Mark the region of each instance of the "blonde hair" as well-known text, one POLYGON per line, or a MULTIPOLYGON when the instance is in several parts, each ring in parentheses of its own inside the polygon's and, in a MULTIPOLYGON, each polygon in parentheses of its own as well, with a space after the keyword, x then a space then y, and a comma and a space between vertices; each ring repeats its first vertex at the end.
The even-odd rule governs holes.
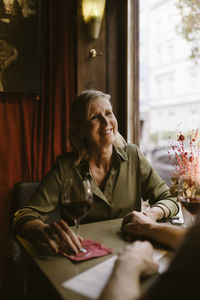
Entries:
MULTIPOLYGON (((80 132, 80 128, 82 128, 84 122, 88 120, 89 110, 90 110, 90 106, 93 100, 97 99, 98 97, 102 97, 110 101, 111 97, 110 95, 97 90, 89 89, 90 90, 85 90, 80 93, 75 99, 72 104, 70 112, 69 136, 69 140, 72 150, 76 156, 74 164, 77 165, 84 159, 89 159, 89 149, 85 138, 81 136, 80 132)), ((113 144, 117 147, 123 148, 126 143, 122 136, 117 132, 115 140, 113 144)))

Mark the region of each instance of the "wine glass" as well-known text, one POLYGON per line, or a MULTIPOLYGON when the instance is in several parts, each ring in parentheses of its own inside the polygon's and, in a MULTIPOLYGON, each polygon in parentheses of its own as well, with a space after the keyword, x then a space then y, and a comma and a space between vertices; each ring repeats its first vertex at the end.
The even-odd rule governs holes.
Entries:
POLYGON ((185 196, 181 195, 183 196, 178 196, 178 200, 185 209, 192 215, 193 219, 194 220, 200 213, 200 197, 191 197, 185 196))
POLYGON ((90 182, 88 178, 83 179, 80 183, 80 181, 77 181, 71 178, 69 178, 64 180, 62 187, 62 196, 61 201, 62 207, 65 213, 74 221, 76 229, 76 233, 79 237, 80 233, 80 223, 82 219, 86 216, 89 210, 93 203, 93 196, 91 187, 90 182))
POLYGON ((196 194, 195 191, 196 191, 195 182, 193 182, 186 177, 187 176, 183 176, 179 178, 178 184, 179 188, 178 193, 178 200, 185 209, 191 214, 193 222, 195 220, 200 213, 200 195, 196 194))

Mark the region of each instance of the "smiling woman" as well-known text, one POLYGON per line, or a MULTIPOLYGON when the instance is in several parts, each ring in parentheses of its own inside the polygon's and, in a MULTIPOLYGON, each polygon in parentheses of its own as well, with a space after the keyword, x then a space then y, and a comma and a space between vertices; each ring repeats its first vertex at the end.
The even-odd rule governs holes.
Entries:
MULTIPOLYGON (((106 99, 102 97, 98 97, 100 98, 92 102, 90 107, 88 125, 88 134, 90 135, 90 139, 92 143, 95 148, 103 147, 103 145, 108 143, 111 146, 115 139, 115 137, 117 130, 118 124, 117 126, 117 121, 112 111, 112 108, 110 102, 106 99)), ((94 148, 90 150, 94 150, 94 148)))
MULTIPOLYGON (((112 142, 117 146, 121 148, 124 144, 124 138, 119 134, 117 121, 113 113, 112 108, 110 101, 110 95, 94 90, 85 90, 75 99, 71 108, 70 117, 70 126, 69 133, 70 143, 77 155, 77 164, 84 158, 89 159, 90 151, 95 152, 94 148, 91 147, 89 145, 94 143, 94 136, 90 139, 87 138, 88 134, 92 134, 92 127, 94 130, 104 130, 104 134, 99 132, 96 136, 96 138, 102 136, 106 134, 106 130, 110 130, 107 134, 111 132, 114 138, 112 142), (114 128, 112 124, 107 124, 112 118, 114 123, 115 123, 114 128), (97 127, 96 129, 93 127, 97 127)), ((95 148, 97 145, 93 145, 95 148)), ((93 132, 94 135, 96 134, 93 132)))
MULTIPOLYGON (((109 95, 100 91, 92 90, 85 90, 77 96, 72 105, 70 113, 70 117, 69 140, 71 148, 71 152, 59 156, 56 163, 43 180, 25 207, 16 212, 14 219, 14 228, 16 233, 30 239, 36 240, 41 239, 46 241, 56 252, 64 255, 70 251, 76 253, 80 252, 81 246, 81 239, 74 234, 68 225, 71 221, 64 212, 61 203, 61 193, 64 180, 72 178, 77 187, 81 186, 81 182, 86 178, 90 179, 94 202, 89 212, 83 220, 85 222, 94 222, 109 219, 126 217, 125 216, 135 210, 138 211, 137 217, 145 222, 139 226, 146 228, 147 220, 152 223, 165 218, 178 212, 178 206, 175 201, 170 195, 169 188, 161 179, 140 151, 136 145, 126 143, 122 136, 119 134, 117 121, 113 113, 109 95), (48 214, 58 208, 61 212, 62 219, 48 226, 48 214), (151 207, 145 214, 141 213, 141 199, 150 203, 151 207), (56 238, 57 248, 52 240, 55 235, 51 233, 56 233, 56 238)), ((123 229, 126 229, 127 221, 133 218, 129 215, 123 223, 123 229)))
POLYGON ((95 97, 91 98, 91 102, 89 106, 88 119, 85 121, 86 125, 81 128, 82 132, 82 138, 84 138, 88 149, 90 169, 93 178, 98 186, 102 189, 104 189, 104 185, 106 181, 109 171, 111 167, 113 148, 113 144, 115 141, 118 130, 118 126, 117 121, 113 112, 111 104, 109 100, 103 95, 100 95, 95 97))

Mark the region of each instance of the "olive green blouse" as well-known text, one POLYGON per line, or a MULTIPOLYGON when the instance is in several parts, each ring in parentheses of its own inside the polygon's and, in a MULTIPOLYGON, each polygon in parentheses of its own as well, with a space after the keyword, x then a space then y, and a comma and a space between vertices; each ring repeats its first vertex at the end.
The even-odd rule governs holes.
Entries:
MULTIPOLYGON (((90 176, 93 195, 94 203, 87 216, 84 218, 83 223, 99 221, 103 220, 123 217, 133 210, 141 211, 141 199, 148 201, 151 206, 157 202, 162 203, 170 209, 171 216, 176 215, 179 209, 175 198, 171 197, 168 187, 152 167, 148 161, 140 151, 136 145, 128 144, 121 148, 113 147, 114 157, 111 169, 103 191, 97 186, 94 180, 90 176)), ((21 226, 30 219, 40 219, 47 223, 47 216, 60 206, 62 217, 69 221, 62 213, 62 208, 60 204, 62 183, 65 178, 72 178, 79 182, 89 173, 89 161, 83 161, 77 166, 74 165, 74 158, 73 153, 66 153, 57 157, 57 160, 53 167, 45 177, 33 195, 28 201, 27 205, 16 212, 14 216, 14 228, 19 233, 21 226)))

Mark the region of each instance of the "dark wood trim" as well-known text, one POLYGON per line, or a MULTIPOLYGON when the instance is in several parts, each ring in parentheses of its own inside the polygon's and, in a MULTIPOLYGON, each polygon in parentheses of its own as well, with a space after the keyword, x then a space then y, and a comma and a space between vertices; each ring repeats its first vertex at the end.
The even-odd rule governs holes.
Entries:
POLYGON ((104 19, 101 28, 99 39, 93 39, 88 36, 85 23, 84 23, 81 11, 81 0, 77 0, 77 12, 78 10, 77 19, 77 92, 84 90, 82 89, 92 88, 103 91, 105 92, 106 88, 106 61, 105 40, 105 17, 104 19), (97 57, 91 58, 89 54, 90 49, 95 49, 97 53, 97 57))
POLYGON ((118 120, 119 127, 119 131, 126 139, 126 133, 127 131, 125 119, 126 121, 126 76, 127 48, 127 34, 127 0, 107 0, 106 9, 106 50, 107 54, 106 61, 106 72, 107 76, 106 83, 106 88, 112 97, 112 102, 115 114, 118 120))
POLYGON ((106 13, 106 73, 107 77, 106 82, 106 89, 111 95, 115 113, 118 120, 120 133, 130 142, 138 144, 139 140, 139 62, 139 58, 138 54, 139 44, 139 0, 107 0, 106 13))
POLYGON ((127 99, 127 140, 130 142, 135 143, 139 146, 139 132, 140 128, 139 117, 139 0, 128 0, 128 15, 127 22, 128 26, 127 43, 127 99))

